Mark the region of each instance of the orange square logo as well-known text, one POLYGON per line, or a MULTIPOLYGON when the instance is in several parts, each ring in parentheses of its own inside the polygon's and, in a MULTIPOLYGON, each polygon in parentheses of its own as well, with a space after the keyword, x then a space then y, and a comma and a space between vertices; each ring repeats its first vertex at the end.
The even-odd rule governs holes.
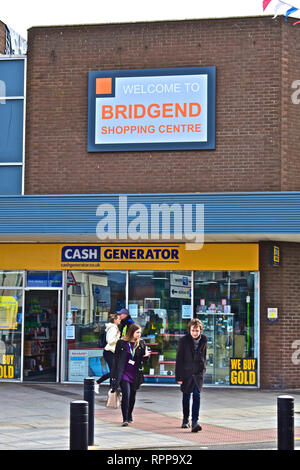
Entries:
POLYGON ((108 77, 109 78, 96 78, 96 94, 111 94, 112 92, 112 78, 108 77))

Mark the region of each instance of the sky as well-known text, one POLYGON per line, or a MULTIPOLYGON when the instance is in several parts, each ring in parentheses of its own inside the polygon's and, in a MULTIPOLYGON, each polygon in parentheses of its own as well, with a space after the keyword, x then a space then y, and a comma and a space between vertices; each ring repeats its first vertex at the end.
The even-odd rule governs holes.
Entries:
MULTIPOLYGON (((263 13, 262 0, 147 0, 67 0, 53 0, 49 2, 38 0, 15 0, 5 1, 0 2, 0 20, 20 34, 23 38, 27 39, 27 30, 33 26, 43 26, 124 22, 190 19, 268 15, 273 15, 277 0, 272 0, 263 13)), ((299 9, 291 17, 300 18, 300 0, 284 0, 289 4, 299 9)), ((278 14, 285 14, 285 10, 280 9, 278 14)))

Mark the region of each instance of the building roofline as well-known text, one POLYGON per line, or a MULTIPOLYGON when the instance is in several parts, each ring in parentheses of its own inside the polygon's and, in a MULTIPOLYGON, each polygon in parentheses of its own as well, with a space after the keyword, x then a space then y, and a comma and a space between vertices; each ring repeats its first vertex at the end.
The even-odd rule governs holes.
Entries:
MULTIPOLYGON (((65 24, 57 25, 38 25, 28 28, 28 32, 35 29, 45 29, 76 28, 85 27, 114 26, 140 24, 150 24, 171 23, 203 21, 229 20, 241 20, 256 19, 273 18, 273 15, 250 15, 248 16, 238 16, 218 17, 196 18, 169 19, 153 20, 143 20, 127 22, 116 22, 94 23, 65 24)), ((283 15, 279 15, 276 19, 280 19, 283 15)))

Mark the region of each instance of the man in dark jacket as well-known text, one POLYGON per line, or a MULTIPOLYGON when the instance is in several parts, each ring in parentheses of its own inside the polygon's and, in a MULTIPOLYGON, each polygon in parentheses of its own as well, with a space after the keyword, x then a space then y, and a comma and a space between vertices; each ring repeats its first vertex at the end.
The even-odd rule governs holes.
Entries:
POLYGON ((192 417, 192 432, 199 432, 202 428, 198 422, 200 406, 200 395, 203 385, 206 368, 207 336, 202 334, 203 328, 202 322, 198 319, 192 319, 188 325, 188 329, 189 333, 180 339, 176 359, 176 382, 181 385, 181 390, 183 394, 182 400, 183 412, 183 419, 182 428, 189 428, 190 402, 190 395, 193 394, 192 417))
POLYGON ((134 322, 131 317, 128 310, 129 309, 123 308, 119 311, 117 311, 117 315, 119 315, 121 319, 120 328, 121 333, 121 337, 127 336, 126 335, 127 331, 131 324, 135 323, 134 322))

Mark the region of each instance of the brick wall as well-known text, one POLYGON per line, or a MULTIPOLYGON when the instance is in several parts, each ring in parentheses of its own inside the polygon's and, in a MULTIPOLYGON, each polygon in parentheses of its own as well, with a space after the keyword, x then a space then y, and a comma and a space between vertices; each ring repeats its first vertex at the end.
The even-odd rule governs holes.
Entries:
POLYGON ((300 245, 296 243, 279 243, 281 254, 281 265, 277 267, 269 266, 269 251, 273 243, 263 242, 260 246, 260 289, 261 293, 260 304, 260 356, 261 388, 270 389, 300 388, 300 364, 293 363, 292 354, 296 355, 296 361, 300 360, 300 355, 296 353, 300 348, 300 305, 299 301, 300 283, 300 267, 299 263, 300 253, 300 245), (267 317, 267 307, 278 307, 279 316, 277 322, 268 322, 267 317), (293 347, 294 341, 299 341, 297 348, 293 347))
MULTIPOLYGON (((293 26, 291 20, 288 24, 284 23, 282 29, 282 88, 282 96, 281 100, 282 114, 282 142, 281 146, 282 162, 282 179, 281 190, 286 191, 300 191, 300 163, 299 159, 300 147, 300 136, 299 132, 300 126, 300 104, 293 103, 292 98, 292 94, 297 90, 291 87, 295 81, 300 81, 300 54, 299 33, 293 26)), ((298 83, 297 89, 300 88, 298 83)), ((299 92, 297 96, 299 100, 299 92)))
MULTIPOLYGON (((300 79, 300 30, 280 18, 263 17, 214 20, 203 20, 107 25, 31 28, 28 35, 27 123, 26 138, 26 194, 93 193, 154 193, 299 190, 300 172, 299 145, 300 107, 291 103, 292 81, 300 79), (95 70, 204 66, 216 65, 217 72, 216 151, 204 151, 87 153, 87 116, 88 70, 95 70)), ((260 303, 260 355, 261 388, 300 388, 299 365, 292 363, 293 343, 300 340, 300 305, 297 300, 300 287, 299 244, 281 242, 281 267, 269 267, 269 243, 263 241, 260 245, 261 298, 260 303), (275 324, 267 321, 267 307, 279 307, 279 320, 275 324)))
MULTIPOLYGON (((26 194, 85 193, 141 193, 251 191, 275 191, 281 189, 280 133, 281 127, 281 53, 282 21, 265 17, 213 20, 200 20, 82 26, 35 28, 28 30, 28 70, 26 156, 26 194), (190 66, 217 66, 216 151, 168 151, 101 153, 87 153, 87 120, 88 74, 90 70, 180 67, 190 66)), ((294 34, 299 37, 299 28, 294 28, 294 34)))
POLYGON ((0 54, 5 54, 6 42, 6 28, 4 23, 0 21, 0 54))

